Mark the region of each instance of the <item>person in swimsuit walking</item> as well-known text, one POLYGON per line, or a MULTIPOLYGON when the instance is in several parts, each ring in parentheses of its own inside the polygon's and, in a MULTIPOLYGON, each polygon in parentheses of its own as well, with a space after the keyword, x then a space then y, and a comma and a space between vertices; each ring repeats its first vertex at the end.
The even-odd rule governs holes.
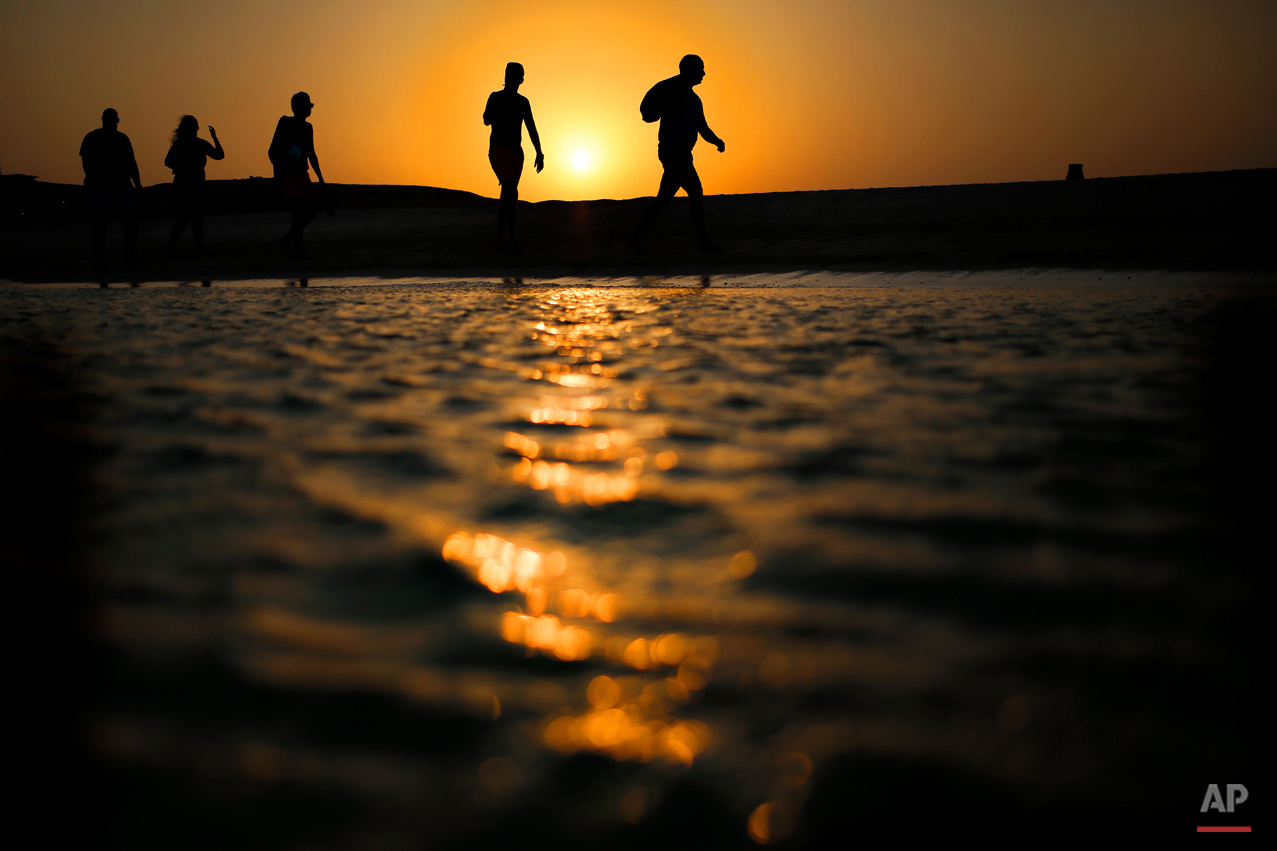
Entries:
POLYGON ((691 215, 702 251, 717 252, 723 250, 709 239, 704 222, 702 185, 694 166, 692 152, 699 136, 717 147, 721 154, 725 149, 725 144, 709 127, 706 121, 702 102, 692 89, 705 78, 705 64, 698 55, 687 55, 679 62, 680 74, 655 85, 644 98, 640 108, 643 120, 649 123, 659 120, 658 157, 664 169, 657 196, 644 213, 627 244, 638 253, 643 251, 642 236, 673 198, 679 188, 683 188, 688 196, 691 215))
POLYGON ((517 238, 517 214, 518 186, 524 163, 524 156, 521 144, 521 125, 526 123, 529 136, 536 151, 535 170, 540 174, 544 165, 544 156, 528 99, 517 92, 524 79, 524 70, 522 64, 511 62, 506 65, 504 89, 490 94, 483 116, 484 125, 491 126, 489 160, 501 186, 495 249, 499 252, 505 252, 505 233, 509 231, 511 251, 515 254, 521 253, 517 238))
POLYGON ((173 181, 178 215, 171 232, 168 248, 170 252, 174 249, 188 222, 199 250, 203 255, 208 253, 203 237, 203 207, 206 163, 208 158, 223 160, 225 153, 213 127, 208 126, 213 144, 198 137, 199 129, 197 118, 184 114, 173 134, 170 149, 165 159, 165 166, 173 170, 173 181))
POLYGON ((292 95, 291 104, 294 115, 280 118, 268 152, 269 158, 274 167, 275 178, 281 192, 292 208, 291 228, 280 240, 280 245, 300 258, 305 256, 302 238, 303 230, 315 217, 321 198, 317 198, 316 186, 310 181, 309 166, 314 168, 321 194, 324 188, 324 180, 315 151, 313 126, 305 120, 311 115, 314 105, 305 91, 292 95))

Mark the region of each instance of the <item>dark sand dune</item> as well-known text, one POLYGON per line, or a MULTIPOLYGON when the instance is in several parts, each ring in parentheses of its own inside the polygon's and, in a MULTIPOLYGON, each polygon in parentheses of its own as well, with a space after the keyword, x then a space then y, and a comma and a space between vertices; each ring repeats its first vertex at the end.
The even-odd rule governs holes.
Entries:
MULTIPOLYGON (((468 193, 427 187, 332 185, 336 217, 321 216, 308 231, 309 262, 303 267, 281 252, 275 242, 287 227, 287 217, 267 178, 209 182, 207 236, 216 256, 198 259, 188 238, 171 258, 163 254, 169 221, 171 184, 147 187, 140 245, 143 265, 129 273, 139 280, 277 278, 301 274, 463 275, 526 274, 535 276, 811 270, 987 269, 1045 267, 1265 272, 1277 267, 1272 243, 1277 223, 1271 200, 1277 187, 1277 168, 1240 171, 1065 181, 712 196, 705 201, 712 231, 729 249, 719 256, 697 254, 684 199, 678 199, 649 235, 650 254, 633 256, 622 245, 649 199, 524 203, 519 223, 526 253, 515 259, 491 251, 497 201, 468 193)), ((93 279, 81 187, 8 179, 0 199, 0 278, 21 281, 72 281, 93 279)), ((108 240, 108 251, 119 251, 119 225, 108 240)))

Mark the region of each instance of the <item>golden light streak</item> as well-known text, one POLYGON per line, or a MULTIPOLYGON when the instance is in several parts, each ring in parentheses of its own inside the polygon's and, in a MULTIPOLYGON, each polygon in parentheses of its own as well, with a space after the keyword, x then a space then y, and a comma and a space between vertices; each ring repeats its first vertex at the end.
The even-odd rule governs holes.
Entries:
POLYGON ((36 4, 5 19, 6 50, 0 54, 0 124, 7 128, 4 168, 70 184, 83 179, 74 146, 107 104, 119 108, 147 184, 171 179, 162 165, 174 116, 189 111, 220 129, 229 153, 208 177, 240 178, 271 173, 260 139, 287 108, 288 95, 302 87, 314 95, 317 145, 329 181, 433 185, 496 195, 480 113, 507 60, 520 60, 548 159, 542 175, 526 174, 519 191, 527 199, 629 197, 652 194, 659 179, 654 127, 640 122, 636 106, 649 85, 674 73, 679 55, 695 51, 706 59, 708 75, 700 90, 711 125, 729 144, 724 155, 697 147, 697 167, 710 193, 1059 179, 1064 163, 1085 161, 1088 173, 1105 176, 1273 166, 1277 124, 1253 105, 1274 102, 1277 62, 1269 46, 1276 19, 1272 4, 1134 1, 1117 4, 1033 4, 1012 15, 986 3, 928 0, 893 3, 813 1, 800 14, 768 0, 740 0, 729 8, 704 0, 553 1, 526 7, 497 0, 426 4, 397 0, 351 8, 338 4, 317 10, 284 1, 254 10, 250 28, 238 12, 209 17, 197 6, 175 6, 160 17, 135 0, 123 0, 66 17, 57 4, 36 4), (591 167, 581 172, 570 161, 578 150, 590 153, 591 167))

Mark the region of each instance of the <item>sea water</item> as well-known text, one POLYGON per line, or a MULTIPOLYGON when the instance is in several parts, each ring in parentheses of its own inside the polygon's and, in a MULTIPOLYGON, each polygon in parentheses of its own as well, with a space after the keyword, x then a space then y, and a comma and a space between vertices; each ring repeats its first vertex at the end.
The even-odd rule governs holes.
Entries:
POLYGON ((912 795, 964 794, 991 807, 1104 807, 1170 796, 1150 755, 1173 748, 1191 763, 1220 744, 1210 718, 1183 713, 1179 703, 1215 665, 1249 677, 1211 631, 1225 582, 1215 571, 1224 526, 1213 506, 1212 434, 1201 391, 1215 342, 1207 331, 1231 292, 1207 286, 1115 286, 1089 273, 1028 283, 921 272, 903 280, 860 276, 521 281, 277 281, 104 288, 12 286, 0 290, 6 334, 56 344, 96 407, 88 438, 107 450, 93 471, 93 640, 110 649, 87 699, 90 748, 137 810, 174 809, 149 838, 196 847, 204 823, 235 847, 409 847, 515 841, 581 844, 702 837, 713 846, 819 836, 849 813, 863 820, 905 812, 912 795))

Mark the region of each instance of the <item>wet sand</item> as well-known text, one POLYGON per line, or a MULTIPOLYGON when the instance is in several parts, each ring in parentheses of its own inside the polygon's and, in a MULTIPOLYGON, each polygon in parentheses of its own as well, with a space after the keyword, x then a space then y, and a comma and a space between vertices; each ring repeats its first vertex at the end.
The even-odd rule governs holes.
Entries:
MULTIPOLYGON (((1270 384, 1274 357, 1263 344, 1277 311, 1270 288, 1159 279, 1153 287, 1041 272, 1031 283, 951 274, 888 279, 690 278, 446 284, 279 280, 278 285, 111 288, 12 286, 0 288, 10 420, 13 475, 77 497, 50 516, 34 504, 10 516, 12 547, 32 564, 56 564, 88 605, 82 633, 41 669, 61 690, 33 690, 36 707, 80 706, 96 814, 84 831, 96 844, 135 848, 755 847, 762 839, 797 846, 967 829, 982 835, 1114 831, 1144 837, 1192 833, 1204 785, 1257 777, 1266 662, 1258 647, 1273 459, 1255 388, 1270 384)), ((35 621, 62 607, 57 584, 27 594, 35 621)))
MULTIPOLYGON (((557 277, 796 272, 802 270, 996 270, 1028 267, 1127 270, 1275 271, 1277 169, 1027 183, 708 196, 706 206, 711 231, 728 250, 715 256, 698 254, 683 197, 676 200, 648 236, 649 254, 633 256, 623 244, 650 199, 523 203, 520 224, 525 253, 516 259, 492 253, 496 201, 468 193, 420 187, 333 185, 334 218, 321 215, 308 231, 309 259, 303 264, 288 258, 276 243, 289 224, 269 180, 210 181, 207 239, 216 256, 199 258, 188 233, 173 257, 166 256, 171 184, 147 187, 138 267, 123 268, 118 261, 123 225, 115 222, 109 235, 110 281, 220 280, 345 275, 400 277, 421 275, 557 277)), ((0 201, 0 279, 15 281, 97 281, 92 269, 81 187, 34 183, 8 183, 0 201)))

